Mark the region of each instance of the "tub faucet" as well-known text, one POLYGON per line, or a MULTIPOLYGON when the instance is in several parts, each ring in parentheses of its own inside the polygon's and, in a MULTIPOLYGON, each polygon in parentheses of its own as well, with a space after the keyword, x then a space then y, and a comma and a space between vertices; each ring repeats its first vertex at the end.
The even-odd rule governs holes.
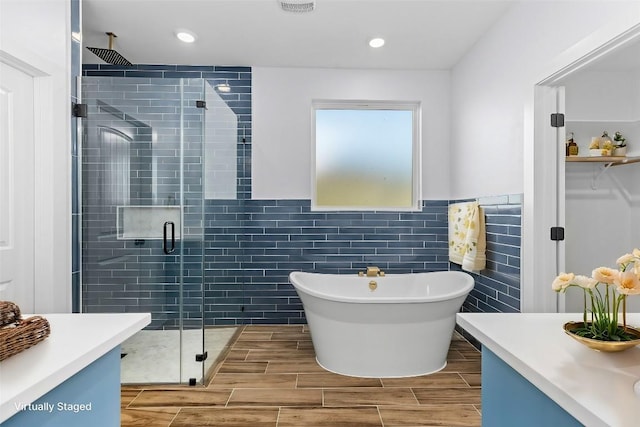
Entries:
POLYGON ((369 277, 383 276, 384 274, 384 272, 380 270, 380 268, 376 266, 368 266, 366 272, 366 276, 369 277))

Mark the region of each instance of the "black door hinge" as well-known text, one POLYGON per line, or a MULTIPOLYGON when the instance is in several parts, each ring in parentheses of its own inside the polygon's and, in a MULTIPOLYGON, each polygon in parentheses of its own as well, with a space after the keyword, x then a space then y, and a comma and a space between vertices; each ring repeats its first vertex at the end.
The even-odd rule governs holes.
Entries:
POLYGON ((87 104, 84 104, 72 103, 72 113, 73 117, 86 118, 87 118, 88 114, 88 108, 87 104))
POLYGON ((552 241, 563 241, 564 239, 564 228, 562 227, 551 227, 550 232, 550 237, 552 241))
POLYGON ((195 359, 196 362, 202 362, 208 358, 208 354, 205 350, 205 352, 201 354, 196 354, 195 359))
POLYGON ((551 126, 556 128, 563 127, 564 127, 564 114, 562 113, 552 113, 551 116, 551 126))
POLYGON ((196 103, 196 107, 198 108, 202 108, 207 109, 206 102, 206 101, 201 100, 197 100, 196 103))

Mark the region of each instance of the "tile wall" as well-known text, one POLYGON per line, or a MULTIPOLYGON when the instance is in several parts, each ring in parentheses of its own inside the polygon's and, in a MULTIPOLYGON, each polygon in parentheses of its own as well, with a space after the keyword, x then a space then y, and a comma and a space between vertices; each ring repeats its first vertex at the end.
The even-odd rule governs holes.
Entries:
MULTIPOLYGON (((311 212, 309 200, 251 200, 251 102, 250 67, 201 67, 140 65, 129 69, 105 65, 84 65, 84 76, 177 77, 203 77, 214 85, 223 81, 232 87, 225 100, 238 116, 237 198, 233 199, 204 200, 204 322, 208 325, 253 324, 292 324, 306 322, 301 304, 288 280, 288 274, 295 270, 324 272, 355 273, 368 265, 376 265, 389 272, 398 273, 454 269, 459 267, 448 262, 447 207, 450 201, 424 201, 420 212, 311 212)), ((519 311, 520 195, 481 199, 486 215, 488 268, 479 274, 474 274, 476 286, 463 309, 467 311, 519 311)), ((118 305, 118 298, 127 298, 125 292, 101 295, 118 305)), ((199 297, 186 301, 186 307, 192 306, 195 317, 199 311, 199 297)), ((96 310, 101 302, 96 299, 96 310)))
POLYGON ((390 273, 448 270, 447 229, 447 201, 425 201, 420 212, 311 212, 309 200, 245 200, 244 205, 231 208, 218 201, 215 206, 208 204, 206 211, 206 277, 205 300, 207 312, 214 313, 214 324, 243 322, 255 324, 284 323, 305 323, 305 318, 301 304, 288 280, 288 274, 295 270, 335 273, 355 274, 373 264, 390 273), (224 304, 226 296, 233 292, 229 287, 231 277, 244 284, 243 296, 234 292, 233 306, 224 304))
MULTIPOLYGON (((472 273, 475 279, 475 286, 470 295, 464 303, 463 311, 478 312, 520 312, 520 259, 521 237, 521 214, 522 196, 518 194, 494 197, 480 198, 478 200, 484 211, 485 217, 487 247, 486 252, 487 260, 486 269, 478 273, 472 273)), ((461 269, 458 265, 451 263, 451 269, 461 269)))
MULTIPOLYGON (((197 327, 203 321, 202 308, 203 288, 204 260, 208 262, 208 270, 215 276, 222 258, 215 252, 226 245, 228 236, 220 236, 220 244, 204 241, 203 172, 204 160, 202 139, 205 132, 216 133, 202 117, 218 108, 214 103, 215 97, 233 110, 234 122, 233 161, 237 163, 237 179, 233 180, 233 198, 222 202, 226 211, 250 195, 250 169, 245 164, 250 158, 251 131, 250 126, 250 69, 243 67, 195 67, 140 65, 132 67, 84 65, 83 100, 89 107, 89 117, 84 119, 83 171, 82 176, 83 264, 83 310, 89 312, 152 311, 152 327, 174 328, 182 320, 185 326, 197 327), (174 254, 164 255, 161 238, 123 238, 118 220, 123 206, 177 205, 180 197, 180 139, 184 141, 183 177, 185 208, 185 235, 174 254), (232 91, 212 93, 211 87, 227 83, 232 91), (208 99, 207 109, 197 108, 194 101, 208 99), (184 271, 184 285, 180 285, 180 261, 184 271), (212 86, 203 85, 203 77, 212 86), (178 303, 181 299, 184 303, 182 311, 178 303)), ((233 276, 225 278, 225 302, 229 305, 235 291, 242 293, 242 281, 233 276)), ((204 320, 213 325, 213 313, 207 313, 204 320)), ((219 200, 207 200, 211 205, 219 200)), ((213 150, 218 156, 221 150, 213 150)))
MULTIPOLYGON (((197 108, 196 101, 204 97, 202 80, 196 79, 157 79, 138 77, 125 79, 114 77, 84 77, 82 86, 83 102, 88 106, 88 117, 84 119, 82 154, 83 306, 87 312, 114 312, 149 311, 153 313, 152 326, 177 326, 181 317, 179 302, 182 298, 189 303, 202 298, 203 208, 202 157, 203 114, 206 110, 197 108), (184 235, 177 237, 176 253, 164 254, 163 240, 163 222, 170 219, 176 222, 184 219, 184 235), (183 218, 176 214, 157 219, 157 211, 178 213, 183 190, 183 218), (185 273, 185 284, 181 286, 180 264, 182 260, 185 273), (185 157, 183 163, 178 162, 181 155, 185 157)), ((198 308, 181 315, 196 326, 201 316, 198 308)))

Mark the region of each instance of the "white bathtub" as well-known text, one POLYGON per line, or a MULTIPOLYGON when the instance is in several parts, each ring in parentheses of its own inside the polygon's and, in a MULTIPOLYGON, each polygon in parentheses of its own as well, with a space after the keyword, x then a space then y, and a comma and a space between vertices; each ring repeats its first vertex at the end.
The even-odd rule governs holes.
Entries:
POLYGON ((326 370, 349 376, 383 378, 415 376, 437 372, 446 366, 446 359, 455 324, 455 316, 474 285, 473 277, 464 272, 446 271, 439 272, 404 274, 390 274, 383 277, 360 277, 355 274, 349 275, 292 272, 289 277, 302 302, 318 362, 326 370), (374 280, 377 288, 371 291, 369 283, 374 280))

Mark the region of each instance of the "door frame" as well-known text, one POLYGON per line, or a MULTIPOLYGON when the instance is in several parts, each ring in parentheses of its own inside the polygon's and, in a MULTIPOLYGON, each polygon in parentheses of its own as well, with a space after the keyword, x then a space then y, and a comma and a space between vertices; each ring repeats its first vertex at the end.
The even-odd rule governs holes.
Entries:
POLYGON ((564 165, 559 165, 560 152, 564 150, 564 130, 555 133, 550 126, 550 113, 564 112, 564 93, 559 98, 556 107, 562 110, 551 111, 548 93, 561 86, 562 79, 610 53, 640 39, 640 23, 637 17, 630 16, 627 21, 607 25, 556 57, 532 84, 533 90, 525 106, 524 191, 522 221, 522 289, 521 312, 564 312, 564 300, 551 290, 552 279, 564 269, 564 243, 556 244, 550 241, 550 224, 564 226, 565 195, 564 190, 564 176, 559 177, 560 172, 564 175, 564 165), (557 165, 554 172, 550 172, 551 165, 557 165), (550 178, 549 173, 555 173, 550 178))
MULTIPOLYGON (((54 312, 69 312, 71 308, 71 241, 70 188, 71 182, 70 159, 70 150, 61 150, 58 144, 69 144, 70 139, 69 124, 55 124, 61 115, 59 103, 61 88, 57 87, 61 78, 68 82, 67 71, 45 61, 37 62, 17 57, 6 51, 0 49, 0 62, 17 69, 33 77, 34 89, 34 146, 35 150, 34 229, 34 293, 32 302, 20 307, 23 312, 41 313, 54 312)), ((69 84, 61 89, 69 100, 69 84)), ((68 114, 65 110, 64 117, 68 118, 68 114)))

